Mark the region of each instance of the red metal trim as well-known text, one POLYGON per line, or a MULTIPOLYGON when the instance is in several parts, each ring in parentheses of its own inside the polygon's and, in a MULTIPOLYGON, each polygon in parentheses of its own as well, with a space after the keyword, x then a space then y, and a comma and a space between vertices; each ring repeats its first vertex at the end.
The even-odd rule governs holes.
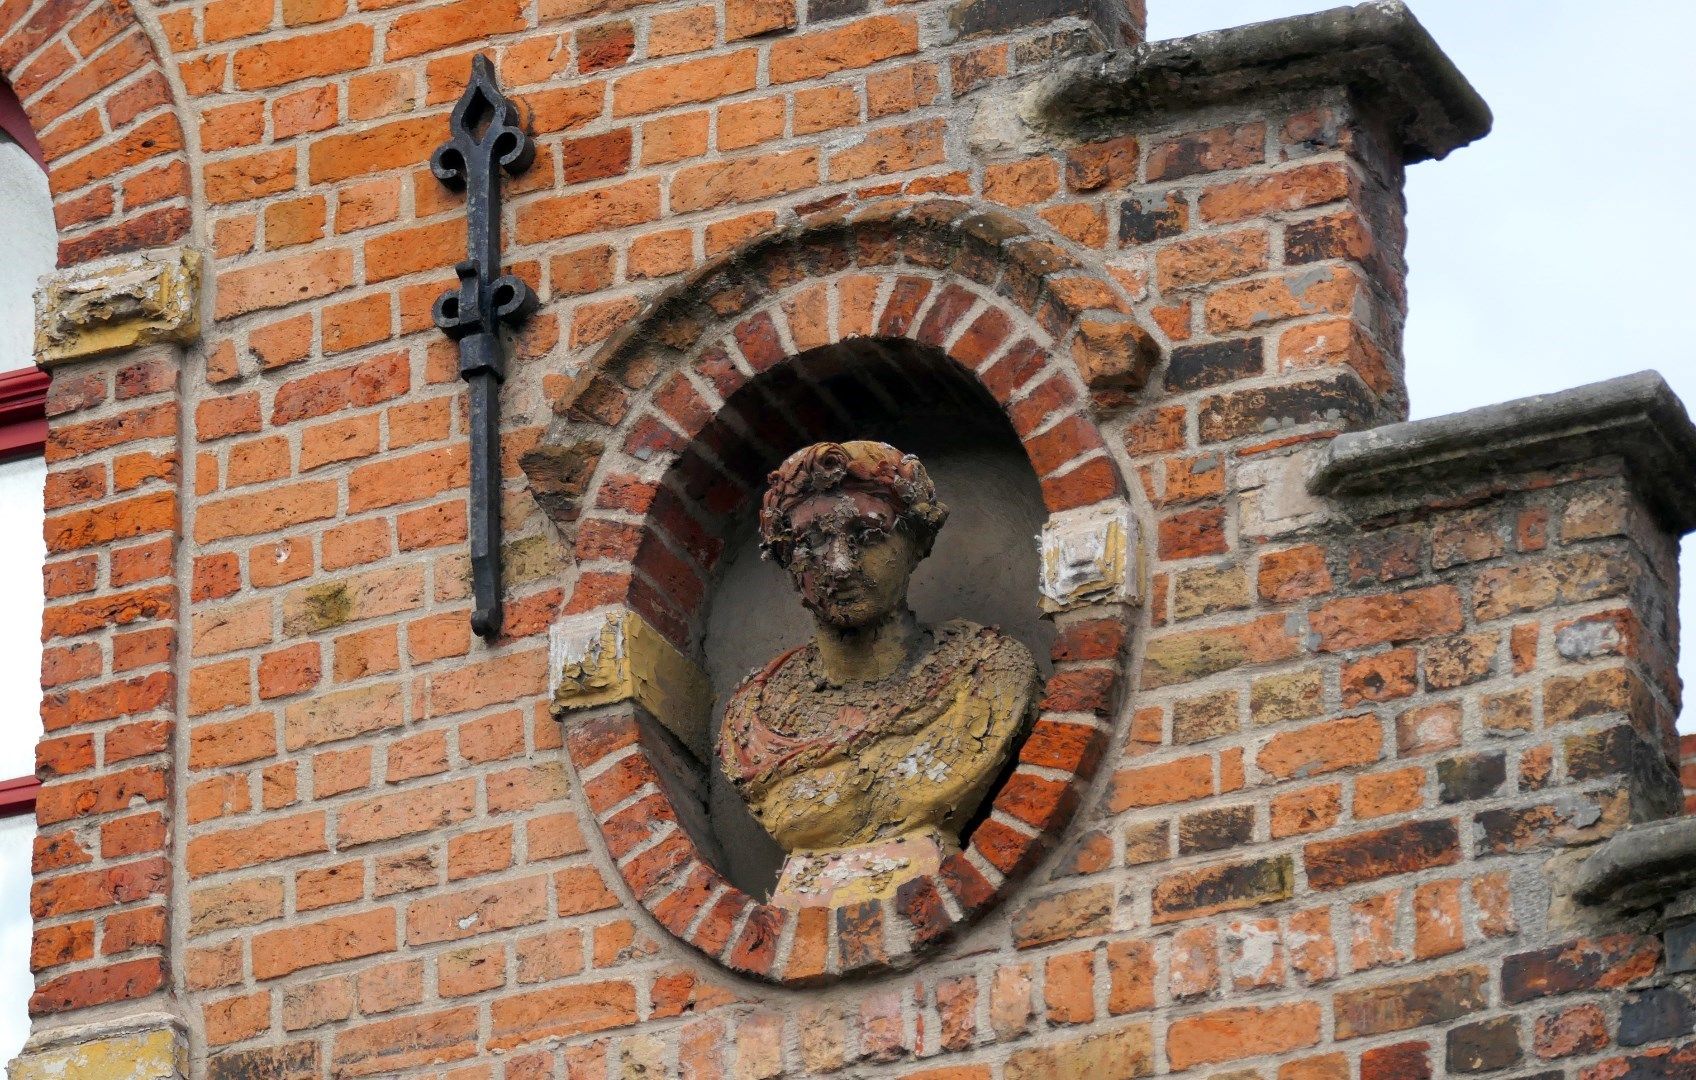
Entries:
POLYGON ((45 412, 46 394, 52 379, 47 372, 33 367, 0 374, 0 461, 43 453, 47 434, 45 412))
POLYGON ((41 781, 32 775, 8 780, 0 781, 0 818, 34 813, 38 793, 41 786, 41 781))
POLYGON ((43 152, 32 126, 22 105, 9 84, 0 80, 0 130, 12 138, 45 172, 46 166, 43 152))

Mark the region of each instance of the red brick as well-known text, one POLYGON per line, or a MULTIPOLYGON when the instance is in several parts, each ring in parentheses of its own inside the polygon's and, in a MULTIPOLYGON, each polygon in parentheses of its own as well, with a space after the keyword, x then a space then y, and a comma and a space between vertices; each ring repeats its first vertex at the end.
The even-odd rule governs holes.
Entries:
POLYGON ((1321 1011, 1318 1002, 1300 1002, 1281 1005, 1222 1009, 1176 1020, 1170 1026, 1167 1037, 1167 1057, 1176 1070, 1264 1055, 1280 1054, 1317 1044, 1321 1036, 1321 1011))
POLYGON ((867 66, 892 57, 917 53, 919 46, 917 22, 909 16, 880 15, 846 24, 840 27, 814 32, 780 40, 773 45, 770 61, 771 80, 775 85, 820 77, 842 70, 867 66))

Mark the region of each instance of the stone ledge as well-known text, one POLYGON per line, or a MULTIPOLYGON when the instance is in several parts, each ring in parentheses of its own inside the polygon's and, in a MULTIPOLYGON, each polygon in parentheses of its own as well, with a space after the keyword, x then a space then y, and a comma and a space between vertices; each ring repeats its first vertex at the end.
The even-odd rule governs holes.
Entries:
POLYGON ((1037 126, 1068 128, 1334 86, 1346 87, 1391 126, 1407 164, 1441 157, 1488 134, 1493 120, 1488 106, 1403 3, 1383 1, 1145 44, 1112 53, 1070 61, 1034 85, 1025 103, 1025 118, 1037 126))
POLYGON ((1666 906, 1696 884, 1696 817, 1686 816, 1638 825, 1618 833, 1604 843, 1579 866, 1572 896, 1582 903, 1596 905, 1613 903, 1628 909, 1666 906))
POLYGON ((1653 512, 1676 535, 1696 530, 1696 429, 1678 397, 1657 372, 1647 371, 1557 393, 1534 396, 1445 416, 1346 434, 1334 439, 1309 481, 1309 490, 1318 495, 1353 497, 1393 493, 1409 488, 1469 482, 1613 456, 1625 458, 1627 473, 1653 512))
POLYGON ((1040 591, 1042 611, 1052 614, 1099 602, 1140 603, 1142 547, 1135 519, 1127 503, 1119 499, 1050 515, 1039 537, 1041 568, 1040 591))
POLYGON ((636 701, 702 761, 710 760, 711 734, 709 728, 712 694, 706 674, 637 613, 623 609, 603 610, 568 617, 550 631, 550 692, 556 717, 625 701, 636 701))
POLYGON ((10 1080, 180 1080, 188 1075, 187 1045, 183 1022, 178 1017, 164 1012, 142 1012, 90 1024, 43 1029, 31 1036, 19 1056, 10 1064, 10 1080))
POLYGON ((134 253, 59 270, 44 277, 36 295, 36 357, 38 365, 48 368, 162 341, 189 344, 199 336, 201 261, 199 253, 186 247, 134 253))

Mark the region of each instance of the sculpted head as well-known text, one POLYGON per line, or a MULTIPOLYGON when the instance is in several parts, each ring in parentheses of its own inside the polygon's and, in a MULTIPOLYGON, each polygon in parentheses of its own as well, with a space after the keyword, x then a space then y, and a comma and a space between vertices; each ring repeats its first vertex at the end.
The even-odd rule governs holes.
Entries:
POLYGON ((818 618, 837 629, 852 630, 874 625, 905 606, 908 582, 914 568, 928 553, 949 512, 937 499, 934 485, 918 459, 882 442, 817 443, 793 454, 769 478, 760 516, 761 552, 788 571, 806 607, 818 618))

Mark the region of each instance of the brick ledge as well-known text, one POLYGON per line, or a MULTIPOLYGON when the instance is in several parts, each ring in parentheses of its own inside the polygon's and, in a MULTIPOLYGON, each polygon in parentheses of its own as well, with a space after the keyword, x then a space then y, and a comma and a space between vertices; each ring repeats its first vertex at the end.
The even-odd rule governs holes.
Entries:
POLYGON ((1628 908, 1658 907, 1676 899, 1696 881, 1696 818, 1686 816, 1633 826, 1613 836, 1588 857, 1578 870, 1572 894, 1582 903, 1593 905, 1616 903, 1628 908))
POLYGON ((1382 1, 1157 42, 1068 62, 1034 85, 1026 102, 1026 117, 1052 127, 1071 128, 1327 87, 1346 87, 1389 122, 1407 164, 1439 158, 1488 134, 1493 120, 1487 104, 1402 2, 1382 1))
POLYGON ((178 1080, 187 1075, 186 1028, 182 1019, 173 1013, 155 1010, 129 1013, 89 1023, 46 1028, 35 1031, 9 1067, 12 1080, 178 1080))
POLYGON ((1557 393, 1533 396, 1440 417, 1401 423, 1343 435, 1332 442, 1307 485, 1315 495, 1359 497, 1525 472, 1616 455, 1625 458, 1627 474, 1665 526, 1678 535, 1696 530, 1696 429, 1679 398, 1657 372, 1645 371, 1557 393))

